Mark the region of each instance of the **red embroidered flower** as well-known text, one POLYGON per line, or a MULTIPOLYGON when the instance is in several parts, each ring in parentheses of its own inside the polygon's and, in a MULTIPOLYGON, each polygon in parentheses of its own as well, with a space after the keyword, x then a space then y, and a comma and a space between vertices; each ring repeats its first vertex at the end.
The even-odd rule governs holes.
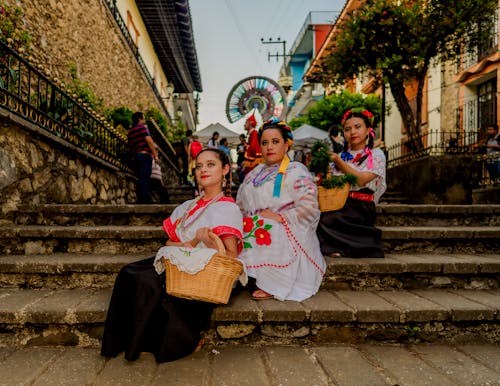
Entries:
POLYGON ((266 230, 262 228, 259 228, 255 230, 256 243, 259 245, 270 245, 271 243, 271 237, 270 233, 266 230))
POLYGON ((250 217, 247 217, 243 218, 243 231, 246 233, 251 232, 253 228, 254 224, 253 223, 253 219, 250 217))
POLYGON ((259 219, 257 222, 258 227, 259 226, 263 226, 264 222, 264 220, 263 219, 259 219))

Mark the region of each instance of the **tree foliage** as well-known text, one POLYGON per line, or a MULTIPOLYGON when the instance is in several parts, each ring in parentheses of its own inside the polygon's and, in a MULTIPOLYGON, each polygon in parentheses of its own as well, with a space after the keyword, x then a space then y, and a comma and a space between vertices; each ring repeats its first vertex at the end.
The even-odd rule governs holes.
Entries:
POLYGON ((490 32, 493 25, 493 18, 499 0, 367 0, 361 7, 351 13, 340 25, 341 31, 336 39, 334 51, 328 58, 326 76, 335 83, 340 84, 362 72, 367 72, 378 79, 388 83, 402 117, 404 125, 409 135, 416 135, 420 133, 422 97, 426 75, 432 60, 454 60, 464 49, 477 46, 490 32), (407 83, 414 80, 418 80, 417 97, 417 112, 416 117, 405 94, 407 83))
POLYGON ((290 121, 290 125, 294 129, 306 123, 326 131, 334 124, 339 125, 345 111, 352 108, 362 107, 372 112, 375 117, 375 126, 380 122, 381 112, 381 100, 377 95, 373 94, 366 96, 359 93, 352 93, 347 90, 345 90, 340 93, 330 95, 319 101, 310 109, 306 115, 290 121))

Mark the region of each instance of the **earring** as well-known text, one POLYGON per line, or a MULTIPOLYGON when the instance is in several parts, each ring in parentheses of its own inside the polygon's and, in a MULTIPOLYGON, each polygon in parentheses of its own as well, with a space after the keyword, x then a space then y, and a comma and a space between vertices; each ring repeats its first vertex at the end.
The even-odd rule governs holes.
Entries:
POLYGON ((223 176, 222 183, 222 188, 225 188, 226 186, 227 181, 226 180, 225 176, 223 176))

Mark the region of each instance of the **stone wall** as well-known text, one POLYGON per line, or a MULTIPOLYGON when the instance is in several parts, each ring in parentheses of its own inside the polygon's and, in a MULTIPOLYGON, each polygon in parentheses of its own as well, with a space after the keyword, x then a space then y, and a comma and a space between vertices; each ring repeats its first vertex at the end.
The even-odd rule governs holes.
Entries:
POLYGON ((472 163, 472 155, 463 155, 455 154, 453 155, 429 156, 416 160, 408 162, 403 165, 388 169, 387 174, 388 191, 398 191, 403 193, 412 203, 425 204, 472 204, 472 192, 474 172, 471 167, 472 163))
POLYGON ((35 58, 35 63, 42 65, 49 78, 63 80, 67 83, 70 78, 69 67, 75 65, 80 80, 89 84, 93 92, 102 99, 106 107, 126 106, 134 110, 152 107, 160 108, 155 96, 134 56, 104 3, 99 0, 3 0, 8 4, 22 6, 25 24, 33 38, 31 55, 35 58))
POLYGON ((73 146, 32 124, 2 110, 0 116, 0 202, 3 213, 16 209, 19 205, 57 203, 122 204, 135 203, 135 178, 128 174, 80 149, 73 146))

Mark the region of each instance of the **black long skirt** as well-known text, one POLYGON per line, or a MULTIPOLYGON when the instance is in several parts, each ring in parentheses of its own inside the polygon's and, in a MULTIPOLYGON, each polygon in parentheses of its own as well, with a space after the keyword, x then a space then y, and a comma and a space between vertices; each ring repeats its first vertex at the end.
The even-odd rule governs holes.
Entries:
POLYGON ((343 208, 337 211, 325 212, 321 213, 319 224, 317 229, 317 233, 323 255, 330 255, 336 253, 346 257, 360 258, 364 257, 379 258, 384 258, 383 246, 381 238, 381 230, 375 227, 376 212, 374 203, 355 199, 349 198, 343 208))
POLYGON ((165 284, 165 274, 157 275, 153 265, 154 257, 125 265, 120 271, 115 283, 105 324, 101 351, 101 355, 108 357, 116 357, 120 352, 125 352, 125 359, 132 361, 136 360, 142 352, 149 352, 153 353, 158 363, 172 361, 191 354, 195 349, 201 337, 201 331, 209 327, 214 304, 178 298, 166 295, 165 284))

